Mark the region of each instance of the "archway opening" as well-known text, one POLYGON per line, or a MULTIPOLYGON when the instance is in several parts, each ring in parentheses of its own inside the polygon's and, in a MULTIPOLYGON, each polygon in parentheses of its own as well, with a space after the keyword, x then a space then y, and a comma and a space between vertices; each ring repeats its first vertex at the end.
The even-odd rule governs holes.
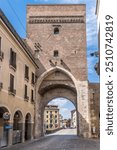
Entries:
POLYGON ((13 122, 13 144, 21 143, 22 141, 22 135, 23 121, 23 117, 21 111, 16 111, 14 115, 13 122))
POLYGON ((8 127, 9 122, 8 122, 10 118, 6 118, 10 116, 8 116, 9 112, 8 109, 4 107, 0 107, 0 147, 3 147, 8 145, 8 130, 7 125, 8 127))
POLYGON ((25 118, 25 140, 30 140, 31 138, 31 117, 30 113, 27 113, 26 117, 25 118))
POLYGON ((45 106, 44 115, 44 124, 43 122, 44 128, 44 132, 47 136, 48 134, 51 135, 76 135, 77 133, 77 111, 75 104, 71 101, 73 100, 69 100, 66 98, 62 97, 58 97, 49 101, 47 105, 45 106))

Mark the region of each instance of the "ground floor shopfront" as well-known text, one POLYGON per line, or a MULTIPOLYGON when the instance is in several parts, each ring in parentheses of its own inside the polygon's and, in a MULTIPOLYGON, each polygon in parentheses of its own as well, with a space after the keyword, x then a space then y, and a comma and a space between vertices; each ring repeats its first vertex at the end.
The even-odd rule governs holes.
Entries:
POLYGON ((17 109, 12 115, 10 109, 4 106, 3 106, 1 107, 0 108, 0 147, 8 146, 11 145, 24 142, 28 140, 34 139, 33 138, 33 132, 34 134, 33 128, 34 124, 33 121, 33 117, 30 112, 27 112, 24 117, 24 115, 23 112, 19 109, 17 109))

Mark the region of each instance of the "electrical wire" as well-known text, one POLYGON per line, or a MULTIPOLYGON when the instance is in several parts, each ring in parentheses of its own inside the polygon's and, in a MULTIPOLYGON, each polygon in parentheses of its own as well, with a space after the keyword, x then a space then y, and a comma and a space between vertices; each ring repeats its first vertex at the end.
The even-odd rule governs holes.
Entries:
POLYGON ((10 0, 7 0, 8 3, 13 12, 16 16, 24 31, 26 32, 26 29, 23 24, 16 12, 9 1, 10 0))

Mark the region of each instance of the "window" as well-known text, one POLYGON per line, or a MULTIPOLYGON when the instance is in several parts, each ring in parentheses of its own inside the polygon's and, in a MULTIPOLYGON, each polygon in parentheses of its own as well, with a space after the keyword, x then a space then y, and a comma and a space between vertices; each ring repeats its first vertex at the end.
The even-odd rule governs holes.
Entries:
POLYGON ((57 50, 55 50, 53 55, 55 56, 53 57, 58 57, 59 54, 57 50))
POLYGON ((24 98, 25 100, 29 100, 29 97, 27 95, 27 85, 25 85, 25 89, 24 98))
POLYGON ((48 118, 48 115, 45 116, 48 118))
POLYGON ((50 123, 52 123, 52 120, 50 120, 50 123))
POLYGON ((57 123, 57 120, 55 120, 55 123, 57 123))
POLYGON ((34 102, 34 90, 31 90, 31 102, 34 102))
POLYGON ((57 111, 54 112, 57 113, 57 111))
POLYGON ((48 114, 48 111, 47 112, 48 114))
POLYGON ((28 80, 29 80, 29 68, 26 64, 25 66, 25 79, 28 80))
POLYGON ((9 94, 15 95, 16 94, 16 90, 14 88, 14 77, 11 73, 10 75, 10 83, 9 90, 9 94))
POLYGON ((1 51, 1 36, 0 38, 0 53, 1 51))
POLYGON ((32 78, 31 82, 34 86, 35 82, 35 75, 32 71, 32 78))
POLYGON ((57 115, 55 115, 55 118, 57 118, 57 115))
POLYGON ((12 49, 11 47, 10 52, 10 66, 14 69, 16 69, 16 54, 12 49))
POLYGON ((54 125, 50 124, 50 128, 54 127, 52 126, 54 125))
POLYGON ((50 114, 50 118, 52 118, 52 116, 54 115, 50 114))
POLYGON ((1 45, 1 36, 0 39, 0 61, 1 59, 1 62, 4 57, 4 53, 2 52, 1 45))
POLYGON ((57 28, 54 28, 54 32, 55 36, 57 34, 59 34, 59 28, 55 27, 57 28))

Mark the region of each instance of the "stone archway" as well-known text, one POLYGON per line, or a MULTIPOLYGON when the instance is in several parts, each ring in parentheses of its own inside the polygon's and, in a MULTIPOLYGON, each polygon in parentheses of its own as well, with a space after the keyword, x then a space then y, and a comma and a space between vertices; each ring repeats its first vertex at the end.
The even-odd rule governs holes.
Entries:
POLYGON ((38 138, 38 137, 43 135, 43 112, 45 107, 48 102, 54 98, 59 97, 65 97, 73 102, 76 107, 77 114, 78 118, 77 130, 78 135, 80 135, 84 137, 90 137, 90 124, 89 113, 88 94, 88 84, 87 82, 83 82, 77 81, 69 71, 66 71, 66 70, 59 67, 55 67, 54 69, 51 69, 46 72, 39 77, 41 78, 38 79, 36 87, 38 87, 36 91, 36 105, 35 112, 36 110, 35 121, 35 137, 38 138))
POLYGON ((22 141, 23 127, 23 116, 21 111, 19 110, 17 110, 14 115, 13 122, 13 144, 21 143, 22 141))

